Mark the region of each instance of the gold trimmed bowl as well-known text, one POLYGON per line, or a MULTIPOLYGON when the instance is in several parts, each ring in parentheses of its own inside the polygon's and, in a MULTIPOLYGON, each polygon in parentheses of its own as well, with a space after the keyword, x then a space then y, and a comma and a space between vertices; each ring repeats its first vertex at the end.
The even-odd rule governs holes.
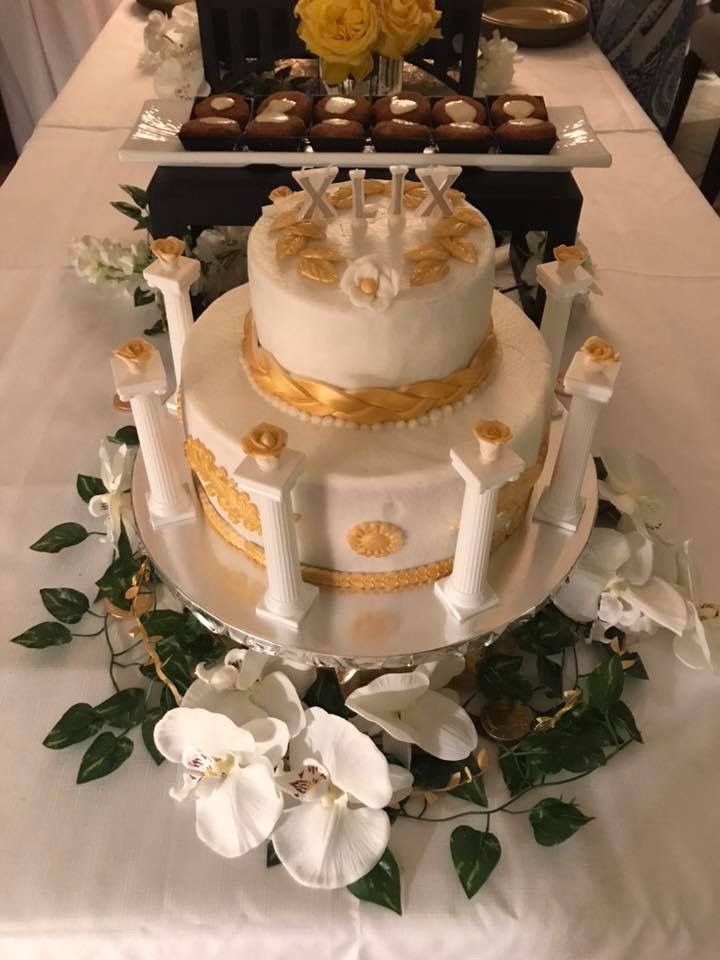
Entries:
POLYGON ((580 38, 587 32, 589 24, 589 10, 578 0, 513 0, 485 0, 482 22, 484 33, 491 35, 496 30, 520 46, 535 47, 545 47, 561 45, 580 38))

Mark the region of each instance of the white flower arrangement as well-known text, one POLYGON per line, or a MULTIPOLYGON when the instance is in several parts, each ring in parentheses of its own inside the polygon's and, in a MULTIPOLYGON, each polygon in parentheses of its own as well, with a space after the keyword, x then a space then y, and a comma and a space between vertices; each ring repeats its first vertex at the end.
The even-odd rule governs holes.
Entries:
POLYGON ((78 276, 94 285, 124 287, 129 293, 133 289, 144 284, 142 272, 150 263, 152 259, 148 242, 144 239, 132 244, 123 244, 106 238, 102 239, 86 235, 73 241, 70 248, 70 261, 78 276))
POLYGON ((154 74, 154 84, 158 97, 190 99, 210 91, 205 82, 196 3, 186 3, 175 7, 170 16, 154 10, 149 14, 144 33, 144 49, 139 65, 142 70, 154 74))
POLYGON ((115 547, 118 543, 123 525, 127 531, 133 529, 132 510, 130 492, 132 470, 136 452, 125 444, 117 445, 104 439, 99 450, 101 469, 101 479, 106 489, 105 493, 95 495, 88 501, 88 510, 92 517, 105 519, 106 534, 100 542, 109 542, 115 547))
POLYGON ((491 39, 481 37, 479 41, 477 71, 474 91, 475 95, 498 94, 506 93, 512 83, 514 72, 514 62, 518 47, 516 43, 505 38, 501 38, 499 31, 495 31, 491 39))

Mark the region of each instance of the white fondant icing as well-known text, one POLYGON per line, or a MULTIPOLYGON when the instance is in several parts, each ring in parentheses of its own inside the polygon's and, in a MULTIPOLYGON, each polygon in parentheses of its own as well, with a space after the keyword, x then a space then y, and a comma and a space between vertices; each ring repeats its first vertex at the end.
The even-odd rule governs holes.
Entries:
MULTIPOLYGON (((497 293, 493 301, 493 320, 498 343, 498 363, 487 383, 466 403, 438 422, 399 422, 396 429, 327 432, 317 428, 307 412, 294 417, 281 410, 272 412, 272 422, 287 430, 290 444, 307 455, 307 467, 293 494, 293 510, 303 517, 297 528, 302 562, 349 571, 401 569, 450 557, 454 552, 463 486, 448 457, 449 448, 472 439, 472 426, 480 419, 500 419, 513 430, 512 449, 529 464, 535 463, 548 424, 552 394, 548 352, 540 333, 512 302, 497 293), (369 520, 385 520, 401 527, 406 535, 403 547, 390 557, 369 559, 354 554, 345 541, 346 533, 354 524, 369 520)), ((238 288, 216 301, 195 324, 187 340, 183 360, 183 413, 187 434, 197 438, 211 450, 218 465, 232 473, 240 458, 240 440, 252 424, 268 419, 270 407, 266 399, 253 390, 236 358, 240 350, 242 319, 248 306, 248 288, 238 288)), ((238 532, 247 539, 263 542, 238 524, 238 532)))
POLYGON ((324 123, 329 124, 336 126, 348 126, 351 122, 350 120, 341 118, 329 118, 323 121, 324 123))
POLYGON ((465 123, 475 121, 477 114, 477 110, 473 105, 463 100, 456 100, 445 103, 445 111, 452 121, 458 123, 465 123))
POLYGON ((417 103, 413 100, 397 97, 393 97, 390 102, 390 112, 395 116, 401 116, 411 112, 417 108, 417 103))
POLYGON ((514 119, 507 121, 507 125, 515 127, 525 127, 534 126, 546 122, 538 118, 526 117, 527 118, 514 119))
POLYGON ((235 125, 236 121, 230 118, 212 116, 206 117, 198 118, 202 123, 213 126, 226 126, 235 125))
POLYGON ((534 110, 534 106, 527 101, 519 100, 508 100, 503 105, 503 109, 506 115, 516 120, 530 118, 534 110))
POLYGON ((332 114, 344 114, 350 111, 355 105, 354 99, 338 96, 331 96, 325 103, 325 112, 332 114))
POLYGON ((280 114, 286 114, 296 106, 295 101, 291 99, 280 97, 267 101, 263 109, 263 113, 280 114))
POLYGON ((454 122, 448 125, 453 128, 468 130, 476 130, 480 129, 481 125, 475 122, 454 122))
POLYGON ((287 114, 266 110, 256 116, 256 121, 264 123, 283 124, 289 122, 289 118, 287 114))
MULTIPOLYGON (((340 284, 320 285, 298 275, 295 258, 278 259, 275 252, 277 233, 271 231, 272 216, 263 216, 250 233, 248 253, 253 315, 259 341, 282 366, 294 373, 348 388, 367 386, 395 386, 427 379, 440 379, 457 370, 466 367, 488 332, 494 273, 495 247, 490 227, 470 230, 465 238, 474 244, 478 253, 477 265, 448 260, 449 274, 443 281, 411 288, 409 280, 412 265, 403 258, 406 251, 431 241, 435 221, 418 216, 416 211, 405 209, 403 229, 389 229, 388 213, 390 199, 387 195, 372 195, 377 214, 362 231, 353 229, 352 210, 339 210, 336 219, 326 222, 326 243, 346 259, 336 265, 341 279, 347 265, 368 254, 397 271, 401 281, 398 295, 384 313, 351 306, 340 284)), ((296 198, 275 205, 271 215, 281 215, 296 198)))
POLYGON ((235 101, 233 98, 224 96, 219 96, 211 99, 210 106, 214 109, 219 111, 231 108, 235 105, 235 101))

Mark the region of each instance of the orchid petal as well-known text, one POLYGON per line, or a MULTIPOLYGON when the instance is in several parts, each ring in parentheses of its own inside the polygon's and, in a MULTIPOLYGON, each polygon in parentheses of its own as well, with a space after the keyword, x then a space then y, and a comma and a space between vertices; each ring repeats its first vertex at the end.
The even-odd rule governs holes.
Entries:
POLYGON ((304 711, 297 693, 289 678, 282 672, 273 672, 264 677, 252 692, 251 697, 254 704, 264 710, 267 715, 283 721, 287 726, 291 737, 297 735, 303 727, 305 723, 304 711))
POLYGON ((346 706, 351 710, 371 719, 378 715, 390 712, 399 713, 423 695, 431 687, 428 675, 419 671, 407 673, 385 674, 352 692, 346 699, 346 706))
POLYGON ((583 552, 579 564, 584 569, 613 574, 631 557, 631 547, 627 536, 614 530, 606 528, 595 528, 591 534, 587 546, 583 552))
POLYGON ((272 839, 276 854, 294 880, 305 886, 326 889, 334 889, 346 886, 365 876, 378 862, 386 849, 390 832, 389 818, 384 811, 363 808, 351 809, 342 803, 336 802, 327 807, 322 803, 303 804, 291 810, 275 830, 272 839))
POLYGON ((608 483, 598 480, 598 491, 599 499, 609 501, 620 513, 634 517, 637 511, 637 504, 633 497, 628 494, 621 493, 613 489, 608 483))
POLYGON ((382 740, 383 752, 397 760, 403 767, 409 768, 411 763, 412 755, 412 748, 409 742, 397 739, 387 732, 384 732, 382 740))
POLYGON ((578 566, 560 587, 553 597, 553 602, 558 609, 571 619, 581 622, 588 622, 594 620, 597 615, 601 596, 608 583, 608 573, 598 573, 589 571, 578 566))
POLYGON ((248 689, 262 677, 269 660, 271 660, 271 655, 248 649, 249 650, 234 652, 235 656, 232 662, 237 664, 238 674, 237 685, 239 689, 244 690, 248 689))
POLYGON ((685 665, 693 669, 707 669, 712 667, 712 658, 706 635, 705 626, 693 604, 688 604, 688 625, 681 635, 673 637, 673 649, 676 657, 685 665))
POLYGON ((265 676, 275 672, 281 672, 287 676, 295 688, 301 701, 317 678, 317 672, 315 667, 308 665, 291 663, 283 658, 279 657, 273 657, 271 663, 265 668, 265 676))
POLYGON ((428 677, 431 690, 439 690, 444 687, 453 679, 464 671, 466 665, 464 655, 453 651, 449 653, 440 660, 427 662, 417 667, 416 672, 425 673, 428 677))
POLYGON ((644 585, 630 585, 620 592, 621 597, 661 626, 665 627, 677 635, 682 634, 686 627, 688 618, 685 600, 675 587, 657 577, 651 577, 644 585))
POLYGON ((252 720, 245 724, 243 729, 252 735, 255 741, 256 754, 267 757, 273 769, 281 763, 288 747, 289 737, 288 729, 285 723, 275 718, 267 717, 260 719, 252 720))
POLYGON ((186 750, 190 747, 209 756, 216 756, 228 753, 245 753, 254 751, 254 742, 251 734, 241 729, 225 715, 214 713, 204 709, 191 709, 180 707, 168 711, 157 723, 154 730, 155 745, 161 754, 171 762, 180 763, 186 750))
POLYGON ((267 762, 260 761, 243 768, 236 767, 217 786, 196 798, 196 831, 199 839, 215 852, 224 857, 238 857, 255 848, 269 837, 282 813, 283 800, 273 778, 272 770, 267 762))
POLYGON ((618 575, 635 585, 641 585, 648 581, 653 572, 654 552, 653 542, 641 532, 635 532, 627 534, 626 538, 630 547, 631 553, 628 559, 618 570, 618 575))
POLYGON ((261 707, 254 704, 247 693, 235 689, 225 690, 218 690, 208 683, 198 679, 192 683, 183 697, 182 706, 195 709, 202 709, 226 716, 240 728, 252 720, 265 718, 268 714, 261 707))
POLYGON ((108 513, 110 509, 110 493, 94 495, 88 502, 88 510, 91 516, 98 518, 105 517, 108 513))
POLYGON ((293 768, 302 766, 308 758, 312 757, 327 769, 333 784, 349 794, 368 807, 381 808, 387 805, 392 794, 386 759, 374 744, 371 739, 358 731, 348 722, 317 707, 305 711, 306 727, 290 742, 290 763, 293 768))
POLYGON ((624 608, 620 600, 616 597, 604 592, 601 596, 598 611, 598 619, 606 626, 615 626, 620 620, 624 612, 624 608))
POLYGON ((461 760, 468 756, 477 746, 477 732, 473 723, 467 712, 449 699, 434 691, 427 691, 422 698, 403 711, 402 720, 411 734, 412 741, 428 753, 443 760, 461 760))
POLYGON ((413 774, 404 766, 393 764, 389 764, 389 773, 393 791, 390 805, 399 803, 410 795, 414 780, 413 774))
POLYGON ((215 667, 209 668, 203 663, 198 663, 195 669, 195 674, 197 678, 207 684, 211 685, 214 690, 218 692, 225 690, 234 690, 236 687, 237 671, 233 666, 221 665, 215 667))

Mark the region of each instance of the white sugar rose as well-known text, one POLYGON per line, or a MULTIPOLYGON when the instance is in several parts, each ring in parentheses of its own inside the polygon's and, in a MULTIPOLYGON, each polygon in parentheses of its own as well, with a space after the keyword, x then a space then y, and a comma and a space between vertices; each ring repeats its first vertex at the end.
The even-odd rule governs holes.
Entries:
POLYGON ((377 257, 369 255, 360 258, 351 263, 345 271, 340 282, 340 287, 354 306, 380 311, 385 311, 397 296, 400 288, 400 277, 397 271, 381 263, 377 257))

